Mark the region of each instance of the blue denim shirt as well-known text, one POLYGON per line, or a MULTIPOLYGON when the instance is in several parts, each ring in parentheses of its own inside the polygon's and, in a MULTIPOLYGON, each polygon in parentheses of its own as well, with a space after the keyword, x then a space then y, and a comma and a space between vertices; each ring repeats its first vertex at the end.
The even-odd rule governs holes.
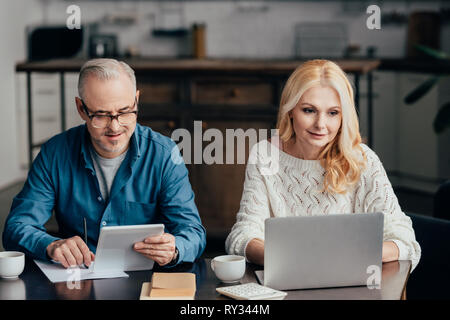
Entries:
POLYGON ((117 173, 111 188, 110 197, 107 202, 102 198, 92 159, 89 152, 90 137, 85 125, 80 125, 53 137, 43 145, 31 168, 22 191, 14 198, 3 234, 3 245, 6 250, 18 250, 42 260, 49 260, 45 250, 49 244, 59 238, 47 234, 44 225, 50 218, 54 209, 61 239, 78 235, 83 238, 84 229, 83 218, 87 220, 88 246, 95 253, 100 231, 103 226, 130 225, 161 223, 165 224, 165 231, 174 235, 179 253, 178 262, 192 262, 202 254, 206 244, 206 232, 201 222, 184 162, 172 160, 172 152, 181 160, 178 149, 173 141, 146 127, 138 124, 130 140, 129 150, 117 173))

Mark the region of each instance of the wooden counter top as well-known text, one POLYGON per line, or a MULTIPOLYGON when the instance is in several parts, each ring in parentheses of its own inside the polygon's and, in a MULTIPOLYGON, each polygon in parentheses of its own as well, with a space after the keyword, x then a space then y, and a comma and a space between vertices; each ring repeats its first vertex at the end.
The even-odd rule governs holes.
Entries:
POLYGON ((448 74, 450 73, 450 61, 433 59, 393 59, 382 59, 378 69, 384 71, 410 72, 425 73, 448 74))
MULTIPOLYGON (((138 73, 151 71, 188 72, 234 72, 280 74, 291 73, 297 67, 306 60, 274 60, 246 59, 206 59, 202 60, 194 59, 144 59, 122 59, 126 62, 138 73)), ((54 59, 56 60, 17 63, 16 67, 16 71, 21 72, 78 72, 83 64, 86 60, 78 59, 54 59)), ((335 60, 345 72, 364 74, 377 68, 380 64, 380 60, 335 60)))

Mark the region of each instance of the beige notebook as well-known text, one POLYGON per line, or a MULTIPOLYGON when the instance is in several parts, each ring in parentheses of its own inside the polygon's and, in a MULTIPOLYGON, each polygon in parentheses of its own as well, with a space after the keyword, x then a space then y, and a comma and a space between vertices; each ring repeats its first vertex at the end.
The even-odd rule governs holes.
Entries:
POLYGON ((194 273, 159 273, 155 272, 152 277, 152 281, 143 283, 141 291, 140 300, 194 300, 196 289, 196 279, 194 273))

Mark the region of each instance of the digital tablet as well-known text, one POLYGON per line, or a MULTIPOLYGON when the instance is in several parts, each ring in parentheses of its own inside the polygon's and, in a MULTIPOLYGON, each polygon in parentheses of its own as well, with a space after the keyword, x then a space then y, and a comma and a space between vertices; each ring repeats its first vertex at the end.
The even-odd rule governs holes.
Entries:
POLYGON ((145 225, 138 225, 116 226, 104 227, 101 229, 95 257, 95 261, 93 264, 93 272, 118 271, 129 271, 148 270, 153 269, 154 261, 133 250, 134 243, 143 241, 146 237, 164 234, 164 224, 147 224, 145 225))

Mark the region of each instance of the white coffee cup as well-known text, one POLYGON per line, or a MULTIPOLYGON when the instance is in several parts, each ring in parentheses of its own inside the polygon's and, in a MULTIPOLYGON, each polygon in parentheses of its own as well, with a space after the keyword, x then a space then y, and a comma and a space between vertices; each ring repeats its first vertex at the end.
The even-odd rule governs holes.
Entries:
POLYGON ((0 253, 0 277, 7 279, 15 279, 23 272, 25 264, 25 257, 24 253, 16 251, 5 251, 0 253))
POLYGON ((225 283, 233 283, 241 280, 245 273, 246 265, 245 257, 236 255, 222 255, 214 258, 211 262, 211 268, 214 272, 218 279, 225 283))

